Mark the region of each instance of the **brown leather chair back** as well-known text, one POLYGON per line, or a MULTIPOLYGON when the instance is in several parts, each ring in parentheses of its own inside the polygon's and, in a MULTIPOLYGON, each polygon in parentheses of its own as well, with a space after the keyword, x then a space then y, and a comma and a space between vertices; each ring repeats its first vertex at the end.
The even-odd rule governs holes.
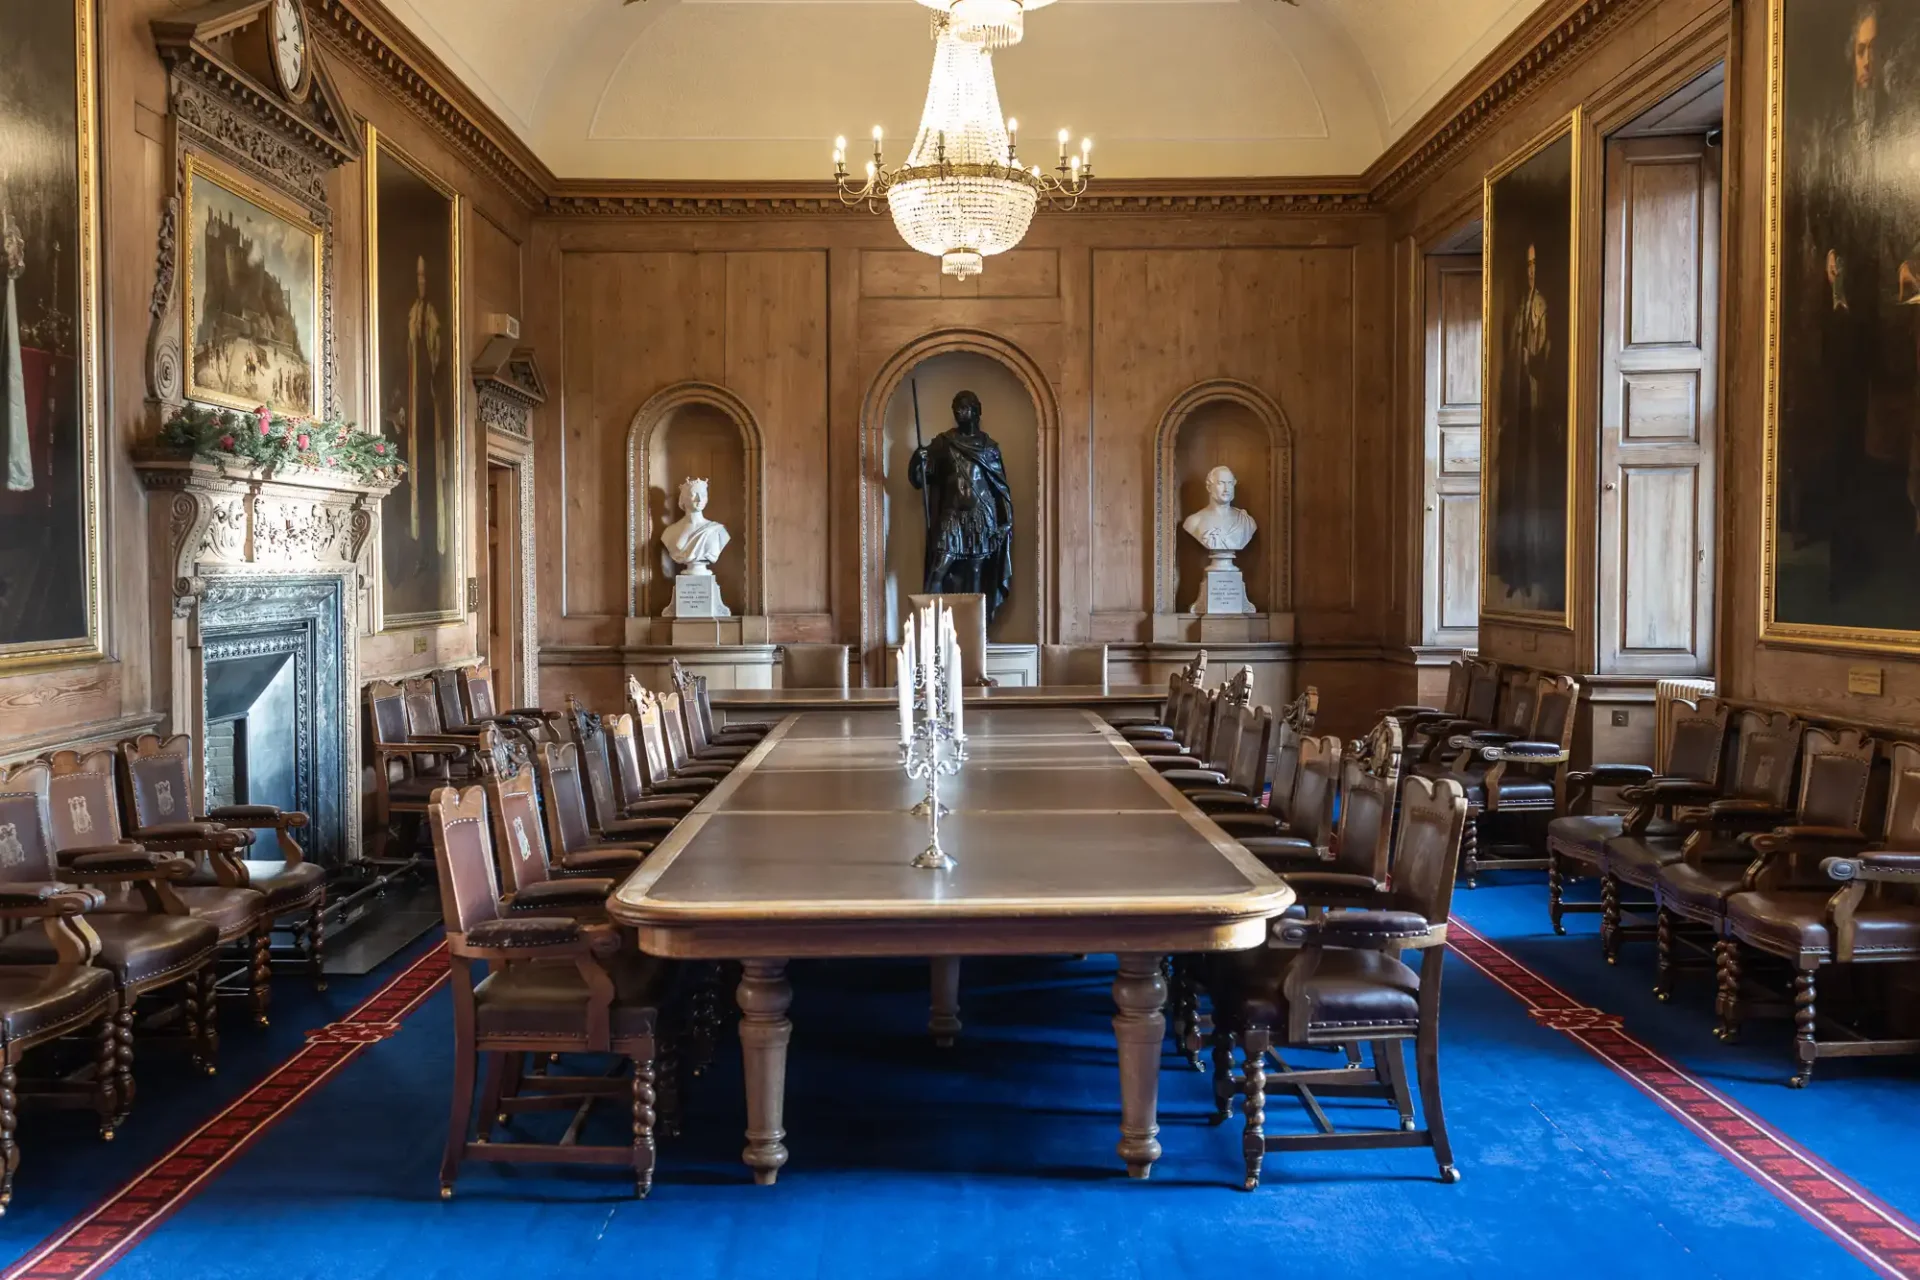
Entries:
POLYGON ((1399 801, 1399 817, 1393 857, 1391 898, 1397 908, 1419 912, 1435 927, 1448 921, 1468 809, 1461 787, 1452 780, 1410 775, 1402 783, 1399 801))
POLYGON ((1381 719, 1363 740, 1357 744, 1357 755, 1369 774, 1390 783, 1397 782, 1403 768, 1405 753, 1405 733, 1401 720, 1390 715, 1381 719))
POLYGON ((1388 881, 1397 782, 1375 775, 1364 761, 1348 757, 1342 763, 1340 813, 1334 858, 1329 870, 1345 874, 1364 875, 1383 887, 1388 881))
POLYGON ((658 698, 635 681, 629 680, 630 703, 634 708, 636 734, 641 748, 640 759, 648 788, 670 777, 671 754, 668 748, 658 698))
POLYGON ((848 646, 839 644, 784 644, 780 650, 780 687, 788 689, 826 689, 847 692, 849 685, 848 646))
POLYGON ((1504 684, 1498 706, 1495 730, 1524 739, 1531 737, 1539 707, 1542 677, 1533 672, 1521 669, 1510 672, 1504 684))
POLYGON ((1802 747, 1797 821, 1799 825, 1859 829, 1865 827, 1865 811, 1877 753, 1877 743, 1860 730, 1811 727, 1805 730, 1802 747))
POLYGON ((1491 725, 1497 712, 1502 689, 1499 663, 1469 659, 1470 675, 1464 713, 1460 718, 1480 725, 1491 725))
POLYGON ((696 755, 706 749, 711 743, 713 734, 710 705, 707 694, 707 681, 705 676, 690 676, 687 682, 688 692, 682 696, 682 705, 689 731, 690 750, 696 755))
POLYGON ((535 773, 527 744, 507 736, 494 726, 484 727, 478 757, 491 820, 491 841, 497 866, 498 886, 509 894, 518 894, 530 885, 549 879, 548 857, 536 792, 535 773))
POLYGON ((434 791, 427 809, 435 854, 446 929, 451 934, 465 934, 478 926, 501 916, 494 855, 487 820, 488 806, 483 788, 477 786, 463 790, 449 787, 434 791))
POLYGON ((101 749, 83 754, 70 750, 57 751, 49 759, 51 776, 49 792, 50 819, 55 849, 95 847, 113 845, 122 840, 116 793, 115 757, 111 750, 101 749))
POLYGON ((1578 682, 1567 676, 1542 674, 1536 684, 1535 714, 1528 733, 1532 740, 1558 743, 1563 749, 1570 746, 1574 732, 1580 689, 1578 682))
POLYGON ((569 695, 566 699, 568 718, 573 727, 581 768, 585 775, 585 799, 588 819, 592 827, 599 828, 620 818, 621 812, 614 800, 611 767, 602 715, 588 711, 576 697, 569 695))
POLYGON ((500 714, 492 683, 492 671, 488 665, 480 664, 461 669, 459 676, 466 704, 467 719, 472 723, 489 719, 500 714))
POLYGON ((1783 810, 1787 810, 1795 778, 1793 765, 1799 749, 1802 727, 1799 721, 1786 712, 1767 712, 1755 709, 1740 712, 1734 719, 1735 730, 1733 766, 1727 789, 1730 798, 1766 801, 1783 810))
POLYGON ((1299 771, 1291 798, 1291 809, 1284 816, 1291 834, 1308 840, 1318 847, 1326 846, 1332 827, 1332 811, 1341 769, 1343 751, 1341 741, 1333 736, 1310 737, 1301 741, 1299 771))
POLYGON ((43 761, 35 760, 15 766, 9 771, 0 771, 0 882, 58 881, 49 816, 50 767, 43 761))
POLYGON ((1239 739, 1240 713, 1250 703, 1251 673, 1247 668, 1245 681, 1235 680, 1223 685, 1216 697, 1202 757, 1209 766, 1224 770, 1231 767, 1239 739))
POLYGON ((1272 711, 1265 707, 1242 706, 1236 710, 1237 731, 1228 773, 1228 786, 1257 800, 1266 787, 1271 743, 1275 720, 1272 711))
POLYGON ((125 768, 121 779, 126 793, 126 810, 132 817, 135 835, 143 828, 195 820, 202 807, 192 785, 193 742, 186 734, 176 735, 164 740, 151 733, 120 743, 120 751, 125 768))
POLYGON ((472 726, 460 689, 460 673, 453 669, 441 669, 432 673, 431 678, 435 688, 441 723, 450 731, 458 732, 469 730, 472 726))
POLYGON ((1882 831, 1885 848, 1894 851, 1920 851, 1920 745, 1901 742, 1890 745, 1886 753, 1889 763, 1889 781, 1882 831))
POLYGON ((1474 674, 1473 667, 1468 659, 1457 659, 1449 664, 1448 681, 1444 700, 1441 709, 1456 719, 1465 715, 1474 674))
POLYGON ((1276 718, 1273 732, 1272 797, 1271 807, 1284 820, 1291 812, 1291 802, 1298 775, 1301 741, 1312 729, 1317 718, 1318 702, 1317 688, 1310 686, 1284 708, 1276 718))
POLYGON ((686 765, 689 755, 686 722, 678 693, 669 693, 658 697, 662 731, 667 748, 670 771, 677 772, 686 765))
POLYGON ((908 595, 911 608, 917 610, 935 602, 943 602, 952 613, 961 657, 961 679, 964 686, 977 687, 987 683, 984 667, 987 653, 987 619, 984 593, 929 593, 908 595))
POLYGON ((369 683, 366 689, 369 729, 376 743, 398 746, 407 743, 410 738, 406 704, 400 688, 387 681, 377 680, 369 683))
POLYGON ((1719 698, 1708 697, 1695 704, 1682 704, 1673 715, 1667 746, 1667 757, 1658 770, 1666 776, 1695 780, 1711 785, 1718 785, 1726 750, 1727 727, 1731 716, 1731 708, 1719 698))
POLYGON ((446 729, 441 717, 437 691, 432 678, 422 677, 402 682, 402 694, 410 735, 430 735, 446 733, 446 729))
POLYGON ((1044 686, 1074 686, 1097 687, 1105 691, 1108 683, 1108 647, 1104 644, 1072 645, 1043 643, 1040 647, 1040 683, 1044 686))
POLYGON ((617 811, 624 812, 627 805, 638 802, 645 797, 646 790, 641 753, 632 716, 623 712, 602 717, 613 768, 612 773, 617 811))
POLYGON ((589 824, 577 747, 573 743, 549 744, 540 746, 536 759, 545 806, 548 836, 552 847, 564 854, 586 848, 591 842, 591 828, 589 824))

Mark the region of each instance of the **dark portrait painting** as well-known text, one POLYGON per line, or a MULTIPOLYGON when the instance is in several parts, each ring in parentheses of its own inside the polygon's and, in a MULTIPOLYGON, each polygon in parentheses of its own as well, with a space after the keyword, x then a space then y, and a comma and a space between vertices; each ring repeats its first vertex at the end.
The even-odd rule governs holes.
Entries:
POLYGON ((409 472, 382 505, 383 627, 390 628, 464 617, 459 508, 461 475, 461 397, 459 393, 457 197, 376 135, 369 148, 373 326, 377 345, 374 398, 379 412, 379 431, 396 442, 409 472))
POLYGON ((1570 129, 1489 178, 1485 204, 1486 479, 1483 608, 1486 613, 1562 619, 1566 614, 1571 351, 1574 137, 1570 129))
POLYGON ((95 203, 90 0, 0 0, 0 249, 0 494, 0 667, 78 656, 98 649, 97 500, 97 409, 94 392, 95 203))
POLYGON ((1915 0, 1775 0, 1771 33, 1780 52, 1772 178, 1778 197, 1770 266, 1776 274, 1775 365, 1769 458, 1770 634, 1920 647, 1920 60, 1920 3, 1915 0))

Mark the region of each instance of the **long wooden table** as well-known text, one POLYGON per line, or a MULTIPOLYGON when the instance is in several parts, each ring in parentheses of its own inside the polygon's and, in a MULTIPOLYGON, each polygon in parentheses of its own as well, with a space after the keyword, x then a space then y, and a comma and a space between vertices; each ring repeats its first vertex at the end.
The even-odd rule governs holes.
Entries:
POLYGON ((666 957, 739 960, 745 972, 738 989, 748 1120, 744 1160, 761 1184, 771 1184, 788 1158, 782 1117, 791 992, 785 969, 790 958, 934 957, 947 966, 948 1003, 957 1002, 958 956, 1114 953, 1121 1101, 1120 1156, 1132 1176, 1146 1177, 1157 1157, 1157 1077, 1164 1034, 1162 956, 1257 947, 1294 893, 1166 782, 1097 714, 1083 710, 993 707, 967 712, 970 762, 941 789, 953 812, 940 823, 941 844, 958 862, 950 872, 924 871, 909 864, 926 843, 926 822, 906 812, 924 792, 899 768, 896 720, 880 710, 818 711, 787 716, 674 830, 610 899, 612 917, 636 928, 642 950, 666 957))
MULTIPOLYGON (((968 707, 1086 708, 1106 713, 1151 711, 1165 700, 1168 687, 1161 685, 1083 685, 999 686, 966 689, 964 696, 968 707)), ((721 719, 764 720, 793 713, 816 710, 840 710, 892 706, 898 694, 892 686, 843 690, 827 689, 741 689, 713 690, 710 697, 712 708, 721 719)))

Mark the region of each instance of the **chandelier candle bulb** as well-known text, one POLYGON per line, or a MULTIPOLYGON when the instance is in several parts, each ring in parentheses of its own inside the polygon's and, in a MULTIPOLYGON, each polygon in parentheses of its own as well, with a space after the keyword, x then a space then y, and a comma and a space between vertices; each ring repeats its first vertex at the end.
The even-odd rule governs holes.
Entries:
POLYGON ((909 746, 912 740, 913 718, 912 691, 913 681, 912 666, 907 645, 903 644, 896 652, 900 743, 903 748, 909 746))

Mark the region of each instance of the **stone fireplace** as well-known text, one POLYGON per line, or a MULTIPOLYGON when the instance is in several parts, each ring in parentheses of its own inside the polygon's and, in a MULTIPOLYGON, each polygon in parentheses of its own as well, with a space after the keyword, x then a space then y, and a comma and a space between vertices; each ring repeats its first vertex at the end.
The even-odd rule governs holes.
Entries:
POLYGON ((155 499, 149 506, 155 545, 168 548, 158 612, 172 618, 154 665, 170 715, 167 732, 190 732, 199 751, 200 784, 207 804, 260 803, 301 809, 313 822, 300 836, 310 858, 332 868, 360 857, 355 646, 367 588, 364 553, 388 484, 366 484, 336 473, 305 470, 282 474, 162 456, 137 459, 143 481, 155 499))

